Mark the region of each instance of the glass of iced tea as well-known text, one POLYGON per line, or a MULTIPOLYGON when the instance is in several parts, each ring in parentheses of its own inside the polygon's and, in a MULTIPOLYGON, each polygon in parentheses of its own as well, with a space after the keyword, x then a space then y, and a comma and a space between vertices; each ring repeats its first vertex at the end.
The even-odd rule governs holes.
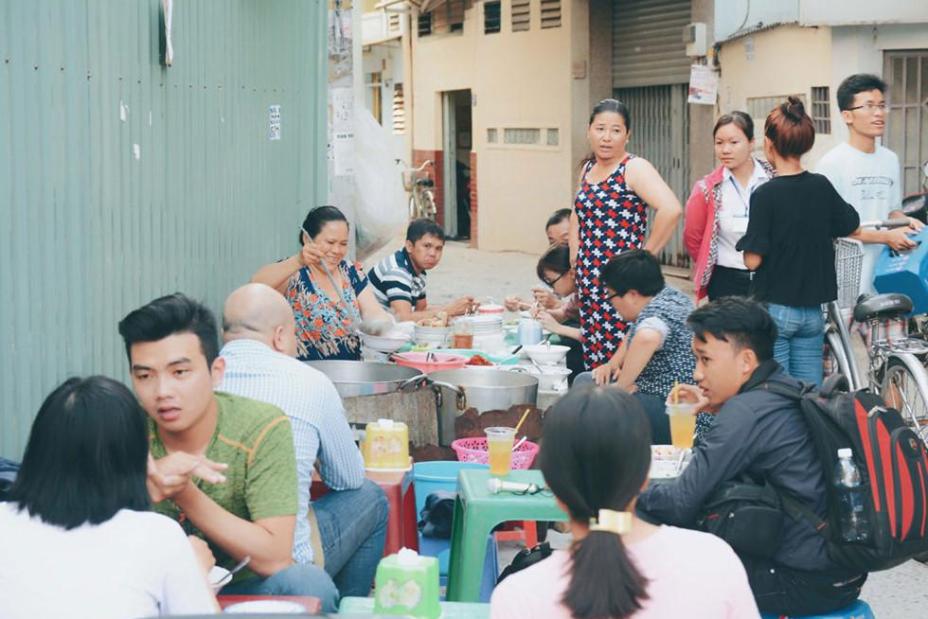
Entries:
POLYGON ((697 407, 695 403, 689 403, 681 402, 679 403, 671 403, 666 405, 666 411, 669 417, 670 430, 671 434, 671 442, 675 447, 683 449, 692 449, 696 425, 697 407))
POLYGON ((504 476, 509 475, 511 468, 513 443, 516 429, 507 427, 487 427, 485 431, 487 438, 488 454, 490 474, 494 476, 504 476))

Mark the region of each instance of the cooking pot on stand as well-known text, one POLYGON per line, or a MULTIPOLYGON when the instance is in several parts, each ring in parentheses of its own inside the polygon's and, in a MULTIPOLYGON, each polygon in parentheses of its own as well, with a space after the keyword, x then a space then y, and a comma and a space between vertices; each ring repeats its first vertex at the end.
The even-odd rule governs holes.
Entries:
POLYGON ((429 380, 432 384, 438 411, 438 430, 439 444, 448 447, 455 438, 455 419, 469 408, 474 408, 480 413, 491 410, 505 410, 514 405, 528 405, 535 406, 537 402, 538 380, 535 376, 494 369, 473 368, 437 371, 429 374, 429 380))
POLYGON ((401 366, 391 363, 352 361, 348 360, 305 361, 305 364, 320 371, 332 381, 342 398, 385 394, 408 389, 416 385, 416 379, 424 380, 424 373, 414 368, 401 366))
POLYGON ((404 422, 409 428, 409 437, 414 445, 437 444, 438 440, 437 410, 434 393, 429 389, 423 387, 428 384, 427 378, 418 370, 389 363, 384 363, 338 360, 309 361, 305 364, 326 374, 333 383, 342 400, 348 422, 355 427, 363 427, 382 418, 404 422))

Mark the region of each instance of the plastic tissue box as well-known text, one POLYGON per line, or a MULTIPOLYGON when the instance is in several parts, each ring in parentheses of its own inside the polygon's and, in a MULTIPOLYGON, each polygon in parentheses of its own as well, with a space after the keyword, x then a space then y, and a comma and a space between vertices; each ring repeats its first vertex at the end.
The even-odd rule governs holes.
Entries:
POLYGON ((902 293, 910 297, 913 303, 913 315, 928 313, 928 259, 928 226, 912 238, 919 244, 915 249, 899 252, 884 248, 875 266, 873 286, 879 293, 902 293))
POLYGON ((362 453, 365 465, 369 469, 401 469, 406 470, 410 467, 408 429, 407 424, 387 419, 381 419, 376 422, 367 424, 365 431, 365 437, 362 447, 362 453))
POLYGON ((375 580, 375 613, 389 615, 403 615, 421 619, 438 619, 441 614, 439 602, 439 566, 437 558, 422 556, 410 549, 404 548, 397 553, 383 558, 377 568, 375 580))

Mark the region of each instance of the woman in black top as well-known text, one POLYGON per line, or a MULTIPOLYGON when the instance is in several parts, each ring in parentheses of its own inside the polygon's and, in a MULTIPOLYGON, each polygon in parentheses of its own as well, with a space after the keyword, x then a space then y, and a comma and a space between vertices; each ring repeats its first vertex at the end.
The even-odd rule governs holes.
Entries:
POLYGON ((776 169, 777 177, 758 188, 751 196, 749 222, 746 234, 737 244, 737 249, 744 251, 745 266, 756 273, 754 279, 754 295, 765 303, 778 328, 774 357, 789 374, 803 381, 820 384, 822 380, 822 352, 824 327, 821 305, 837 298, 833 238, 850 235, 860 226, 857 211, 840 197, 826 177, 803 170, 799 158, 811 149, 815 137, 813 124, 797 97, 789 97, 788 101, 775 108, 766 118, 764 149, 768 160, 776 169))

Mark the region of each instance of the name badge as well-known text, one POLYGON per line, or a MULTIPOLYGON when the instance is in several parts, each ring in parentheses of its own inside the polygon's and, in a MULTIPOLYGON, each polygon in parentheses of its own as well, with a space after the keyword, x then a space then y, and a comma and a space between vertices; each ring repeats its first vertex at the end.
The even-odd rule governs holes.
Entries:
POLYGON ((731 231, 742 234, 746 233, 748 227, 748 223, 749 219, 746 217, 733 217, 727 219, 728 226, 731 231))

